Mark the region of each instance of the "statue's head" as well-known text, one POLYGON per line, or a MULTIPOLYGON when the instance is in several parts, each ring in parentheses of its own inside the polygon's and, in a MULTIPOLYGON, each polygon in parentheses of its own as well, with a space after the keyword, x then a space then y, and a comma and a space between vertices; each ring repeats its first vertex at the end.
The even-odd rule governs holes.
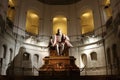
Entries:
POLYGON ((59 28, 57 31, 57 34, 62 34, 62 32, 59 28))

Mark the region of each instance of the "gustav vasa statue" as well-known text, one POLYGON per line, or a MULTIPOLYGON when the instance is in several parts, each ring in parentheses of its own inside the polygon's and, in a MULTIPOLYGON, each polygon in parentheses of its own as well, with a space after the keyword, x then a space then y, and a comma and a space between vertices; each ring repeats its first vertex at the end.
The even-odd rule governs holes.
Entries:
POLYGON ((57 51, 57 55, 63 55, 64 53, 63 52, 66 46, 67 47, 73 47, 71 43, 69 42, 70 40, 68 36, 62 33, 63 32, 59 29, 58 29, 56 34, 53 36, 51 36, 50 41, 50 47, 54 47, 57 51))

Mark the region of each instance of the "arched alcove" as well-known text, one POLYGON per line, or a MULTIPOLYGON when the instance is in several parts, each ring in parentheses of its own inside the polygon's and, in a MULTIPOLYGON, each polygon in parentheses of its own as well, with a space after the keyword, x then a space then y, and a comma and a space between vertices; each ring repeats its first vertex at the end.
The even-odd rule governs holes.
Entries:
POLYGON ((34 54, 33 58, 33 62, 35 63, 33 63, 36 68, 38 65, 39 59, 39 55, 38 54, 34 54))
POLYGON ((80 15, 80 20, 81 28, 82 32, 81 30, 82 34, 84 34, 94 31, 94 22, 93 13, 91 9, 85 9, 80 15))
POLYGON ((61 31, 65 34, 67 34, 67 18, 66 17, 62 15, 57 15, 59 16, 55 16, 53 19, 53 33, 54 35, 57 31, 57 29, 61 29, 61 31))
POLYGON ((112 15, 112 11, 111 4, 110 0, 103 0, 104 10, 105 15, 104 15, 107 21, 112 15))
POLYGON ((107 48, 107 60, 108 64, 111 64, 111 53, 110 48, 107 48))
POLYGON ((13 51, 12 48, 9 49, 10 57, 9 61, 11 62, 12 60, 13 55, 13 51))
POLYGON ((34 62, 38 63, 39 57, 39 55, 38 54, 34 54, 34 60, 33 58, 34 62))
POLYGON ((39 17, 37 13, 33 10, 29 10, 27 11, 26 22, 26 30, 29 34, 34 35, 38 35, 39 31, 39 17))
POLYGON ((14 21, 15 13, 15 0, 8 0, 8 4, 7 17, 8 19, 13 22, 14 21))
POLYGON ((97 58, 97 53, 96 52, 92 52, 91 54, 90 52, 91 60, 95 60, 96 62, 97 58))
POLYGON ((114 44, 112 46, 112 51, 113 59, 113 63, 116 63, 118 59, 117 46, 118 45, 114 44))
POLYGON ((82 54, 81 56, 84 67, 85 66, 87 65, 87 55, 86 54, 82 54))
POLYGON ((7 50, 7 46, 5 45, 3 45, 3 58, 6 58, 7 50))

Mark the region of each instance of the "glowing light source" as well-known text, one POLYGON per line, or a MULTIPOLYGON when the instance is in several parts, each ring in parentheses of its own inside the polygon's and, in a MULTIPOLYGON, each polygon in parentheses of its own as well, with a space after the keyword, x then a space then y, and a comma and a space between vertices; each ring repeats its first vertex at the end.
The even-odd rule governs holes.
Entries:
POLYGON ((62 33, 67 34, 67 18, 63 16, 57 15, 59 16, 57 16, 53 18, 53 34, 56 34, 57 30, 57 29, 61 29, 62 33))
POLYGON ((90 15, 90 13, 88 12, 85 13, 81 16, 85 17, 89 17, 90 15))
POLYGON ((57 21, 59 19, 57 18, 53 18, 54 21, 57 21))
POLYGON ((67 19, 63 17, 59 17, 57 18, 53 18, 53 21, 61 21, 62 20, 66 21, 67 19))
POLYGON ((39 30, 38 31, 39 26, 38 28, 39 24, 39 17, 34 11, 30 10, 27 12, 26 23, 26 31, 34 35, 37 35, 39 30))
POLYGON ((67 19, 66 18, 62 18, 62 20, 66 21, 67 19))
POLYGON ((14 6, 14 4, 13 0, 9 0, 9 4, 12 6, 14 6))
POLYGON ((33 18, 37 18, 38 16, 36 14, 32 13, 29 15, 33 18))
POLYGON ((110 4, 110 0, 106 0, 106 5, 110 4))
POLYGON ((80 17, 81 21, 79 22, 81 22, 82 30, 82 34, 89 33, 87 32, 92 32, 94 29, 94 22, 92 10, 86 10, 85 12, 84 10, 84 14, 83 12, 80 17))

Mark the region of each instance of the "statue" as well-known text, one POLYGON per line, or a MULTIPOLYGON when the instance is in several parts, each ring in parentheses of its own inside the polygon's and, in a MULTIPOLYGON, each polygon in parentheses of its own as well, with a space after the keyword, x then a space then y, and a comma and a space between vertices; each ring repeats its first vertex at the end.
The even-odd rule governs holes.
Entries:
POLYGON ((50 45, 49 43, 50 47, 51 47, 57 50, 57 55, 61 56, 62 55, 65 53, 63 52, 66 46, 67 47, 73 47, 71 43, 69 42, 70 40, 68 36, 62 33, 63 32, 59 29, 58 28, 57 33, 52 37, 51 35, 50 41, 50 45))
POLYGON ((70 41, 68 36, 62 33, 60 29, 58 29, 56 34, 50 37, 49 45, 48 46, 50 51, 50 55, 45 57, 43 60, 44 60, 44 65, 39 68, 39 76, 46 76, 44 77, 48 76, 50 77, 55 76, 60 78, 61 77, 66 77, 64 76, 68 77, 69 76, 70 78, 71 74, 73 76, 80 76, 80 71, 79 67, 76 66, 75 61, 77 59, 72 56, 69 56, 69 48, 72 47, 73 47, 71 43, 68 41, 70 41))

